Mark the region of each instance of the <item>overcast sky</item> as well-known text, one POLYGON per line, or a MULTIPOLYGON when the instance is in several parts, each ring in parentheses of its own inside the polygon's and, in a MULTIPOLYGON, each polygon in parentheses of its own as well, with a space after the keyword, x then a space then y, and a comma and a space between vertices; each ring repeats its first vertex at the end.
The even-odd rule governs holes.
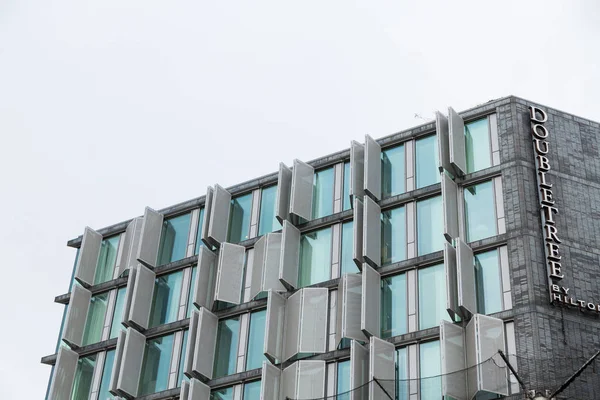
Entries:
POLYGON ((51 367, 40 364, 41 356, 53 354, 64 306, 52 302, 55 296, 66 292, 76 250, 66 247, 66 241, 81 234, 86 225, 96 229, 142 214, 145 206, 160 208, 206 194, 206 186, 219 183, 225 187, 276 171, 279 161, 290 165, 295 158, 307 161, 348 147, 351 140, 362 141, 366 133, 378 138, 431 120, 435 111, 451 106, 460 111, 494 99, 513 94, 600 122, 600 7, 596 1, 502 1, 498 7, 483 5, 491 2, 402 2, 300 1, 102 1, 0 0, 0 208, 5 218, 0 234, 2 257, 0 388, 1 399, 32 398, 43 399, 51 367))

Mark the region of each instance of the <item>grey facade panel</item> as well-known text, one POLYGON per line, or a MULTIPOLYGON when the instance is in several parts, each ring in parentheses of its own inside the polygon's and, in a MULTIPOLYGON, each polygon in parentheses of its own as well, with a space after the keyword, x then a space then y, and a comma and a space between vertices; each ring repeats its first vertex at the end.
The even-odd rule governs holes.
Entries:
POLYGON ((366 385, 369 380, 369 350, 356 341, 352 341, 350 348, 350 400, 362 400, 368 398, 368 386, 366 385))
POLYGON ((77 284, 73 284, 71 296, 67 311, 63 332, 62 341, 73 348, 81 347, 82 343, 87 316, 91 298, 91 292, 77 284))
POLYGON ((263 361, 262 367, 261 380, 261 385, 260 400, 280 400, 279 394, 281 382, 281 373, 280 369, 272 365, 268 361, 263 361))
POLYGON ((194 293, 193 302, 196 307, 204 307, 210 310, 212 309, 214 301, 214 292, 216 269, 217 256, 205 247, 200 247, 198 257, 197 275, 194 287, 194 293))
POLYGON ((395 348, 394 344, 372 336, 369 343, 369 380, 371 381, 369 387, 369 400, 389 400, 389 397, 395 398, 395 348), (377 380, 379 384, 373 381, 377 380))
POLYGON ((362 277, 358 274, 345 274, 340 280, 338 288, 337 318, 340 323, 336 330, 336 334, 343 338, 358 340, 366 342, 368 339, 361 329, 361 315, 362 293, 362 277))
POLYGON ((213 246, 218 247, 227 240, 228 227, 232 196, 227 190, 216 184, 214 188, 213 196, 210 209, 210 214, 207 214, 205 209, 205 218, 207 218, 209 222, 207 236, 207 241, 213 246))
POLYGON ((141 263, 150 268, 156 267, 160 241, 163 225, 163 215, 146 206, 144 215, 140 240, 136 259, 141 263))
POLYGON ((350 189, 349 191, 350 201, 354 201, 354 198, 362 199, 364 195, 364 189, 365 185, 364 180, 364 170, 365 156, 364 145, 352 140, 350 151, 350 189))
POLYGON ((121 322, 123 326, 129 326, 129 311, 131 307, 132 302, 134 293, 135 283, 137 272, 137 268, 131 268, 127 277, 127 283, 125 295, 125 300, 123 305, 123 309, 122 318, 121 322))
POLYGON ((292 175, 291 193, 290 202, 290 215, 300 219, 299 222, 303 220, 308 221, 312 219, 314 168, 306 163, 299 160, 294 160, 292 175))
POLYGON ((193 310, 190 317, 188 336, 187 343, 187 347, 183 349, 182 353, 185 357, 184 363, 183 367, 185 376, 189 378, 193 377, 193 360, 195 352, 195 345, 197 338, 197 332, 199 317, 199 313, 197 310, 193 310))
POLYGON ((133 294, 131 298, 131 303, 128 314, 127 324, 139 330, 144 330, 148 328, 151 306, 153 297, 156 274, 154 272, 140 264, 137 268, 133 290, 133 294))
POLYGON ((210 220, 212 212, 213 200, 214 194, 214 190, 210 185, 207 189, 205 198, 204 211, 204 217, 201 228, 200 233, 200 238, 204 244, 210 248, 212 248, 212 242, 209 238, 209 232, 210 220))
POLYGON ((120 396, 125 397, 136 397, 138 392, 138 388, 146 342, 146 337, 130 327, 126 331, 117 384, 116 389, 120 396))
POLYGON ((262 271, 262 280, 261 278, 262 291, 266 291, 270 289, 281 292, 285 292, 286 289, 279 279, 279 274, 281 263, 281 257, 283 234, 281 233, 270 233, 266 235, 266 246, 262 271))
POLYGON ((283 225, 282 234, 281 254, 279 276, 279 281, 289 289, 297 288, 299 263, 300 241, 300 231, 288 221, 284 221, 283 225))
POLYGON ((300 345, 301 327, 300 328, 302 314, 303 290, 297 291, 287 298, 285 309, 285 322, 283 348, 283 361, 286 361, 298 353, 300 345))
POLYGON ((240 304, 243 284, 245 247, 243 246, 227 243, 223 243, 219 251, 219 259, 215 287, 215 300, 222 301, 233 304, 240 304))
POLYGON ((82 243, 76 265, 74 278, 83 285, 88 287, 93 285, 94 281, 98 258, 103 239, 102 235, 90 228, 86 227, 83 234, 82 243))
POLYGON ((477 306, 475 286, 475 269, 473 252, 469 245, 459 238, 456 243, 457 243, 456 251, 457 263, 458 298, 458 305, 461 311, 463 319, 468 319, 469 317, 477 312, 477 306))
POLYGON ((213 314, 205 308, 201 308, 199 311, 197 332, 196 333, 196 341, 194 347, 194 356, 193 360, 192 373, 204 379, 212 379, 214 361, 216 346, 218 323, 218 317, 213 314))
POLYGON ((284 325, 286 316, 286 299, 273 291, 269 291, 268 295, 265 328, 264 349, 264 353, 267 358, 274 363, 278 360, 281 361, 283 357, 284 325))
POLYGON ((467 173, 466 162, 466 153, 464 129, 464 122, 461 116, 450 107, 448 108, 449 119, 449 133, 450 155, 450 161, 456 175, 463 176, 467 173))
POLYGON ((441 172, 444 170, 453 173, 453 169, 450 163, 449 142, 449 135, 448 118, 442 114, 437 110, 435 114, 436 122, 436 129, 438 152, 438 168, 441 172))
POLYGON ((457 321, 462 313, 458 305, 458 294, 457 271, 457 261, 456 252, 453 246, 448 243, 444 243, 444 248, 443 252, 444 256, 444 266, 446 290, 446 309, 452 320, 457 321))
MULTIPOLYGON (((266 235, 259 238, 255 243, 253 248, 254 250, 253 254, 251 275, 250 282, 250 299, 254 299, 263 289, 263 272, 267 241, 267 237, 266 235)), ((279 271, 276 272, 276 277, 278 277, 279 271)))
POLYGON ((322 353, 326 352, 327 338, 328 314, 329 307, 328 300, 330 291, 326 288, 305 288, 301 290, 302 294, 302 302, 301 317, 299 322, 300 330, 300 335, 298 349, 298 353, 322 353))
POLYGON ((363 227, 363 253, 364 261, 373 267, 378 267, 381 262, 381 208, 377 203, 368 197, 364 197, 364 204, 363 227))
POLYGON ((309 360, 307 361, 297 361, 298 367, 296 386, 296 399, 322 399, 325 395, 325 386, 326 366, 325 361, 319 360, 309 360))
POLYGON ((374 200, 381 200, 381 147, 377 142, 368 135, 365 136, 364 163, 364 185, 365 193, 372 197, 374 200))
POLYGON ((381 332, 381 278, 378 272, 366 264, 364 263, 362 273, 362 286, 361 309, 361 329, 366 336, 369 337, 374 336, 379 337, 381 332))
POLYGON ((138 217, 133 220, 127 227, 126 235, 129 237, 128 241, 129 247, 125 250, 127 250, 127 255, 125 265, 122 265, 123 269, 119 271, 119 276, 123 274, 127 270, 132 270, 136 268, 138 263, 137 260, 137 255, 141 240, 143 221, 143 217, 138 217))
POLYGON ((479 390, 484 392, 497 394, 505 396, 508 395, 508 378, 506 368, 498 368, 497 364, 501 365, 503 364, 500 358, 497 354, 499 350, 505 351, 506 345, 503 320, 483 315, 477 314, 474 318, 476 327, 478 356, 478 372, 479 390), (494 357, 494 362, 487 361, 494 357))
POLYGON ((117 259, 115 264, 116 276, 118 277, 122 276, 125 271, 129 268, 128 261, 129 263, 129 255, 132 244, 133 237, 135 228, 135 219, 128 224, 125 232, 121 236, 118 253, 117 259))
MULTIPOLYGON (((189 385, 188 400, 210 400, 210 387, 197 379, 191 379, 189 385)), ((184 399, 179 399, 182 400, 184 399)))
POLYGON ((281 400, 284 400, 288 398, 293 399, 297 399, 297 391, 298 369, 298 361, 290 365, 284 369, 281 374, 281 387, 280 391, 281 395, 281 400))
POLYGON ((363 203, 360 199, 356 198, 353 201, 353 215, 354 213, 353 222, 353 261, 361 271, 364 262, 363 251, 363 220, 364 208, 363 203))
POLYGON ((454 238, 458 238, 459 234, 458 213, 458 185, 446 174, 442 172, 441 177, 442 200, 443 204, 444 230, 444 236, 448 242, 452 243, 454 238))
POLYGON ((109 392, 117 397, 119 394, 118 385, 118 381, 122 363, 124 347, 126 339, 127 334, 125 330, 119 330, 117 338, 117 342, 111 375, 109 387, 109 392))
POLYGON ((276 195, 276 203, 275 207, 277 220, 281 223, 289 218, 290 200, 292 180, 292 170, 284 164, 280 162, 279 166, 278 179, 278 183, 276 195))
POLYGON ((62 400, 71 398, 71 393, 79 358, 77 353, 65 347, 60 347, 58 353, 53 377, 48 396, 48 400, 62 400))
POLYGON ((466 363, 465 345, 464 328, 447 321, 442 320, 440 324, 440 340, 441 362, 442 386, 442 394, 446 399, 449 396, 457 400, 467 400, 466 385, 466 375, 465 371, 466 363))

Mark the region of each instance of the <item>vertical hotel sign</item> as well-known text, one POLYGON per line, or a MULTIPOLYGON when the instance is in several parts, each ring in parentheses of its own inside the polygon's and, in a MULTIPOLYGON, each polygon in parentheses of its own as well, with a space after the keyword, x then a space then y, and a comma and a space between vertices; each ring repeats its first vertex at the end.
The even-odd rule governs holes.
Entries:
POLYGON ((564 277, 564 268, 560 251, 560 241, 555 218, 559 211, 556 205, 552 190, 553 184, 549 182, 547 175, 551 168, 548 157, 549 149, 549 132, 545 125, 548 119, 546 112, 538 107, 529 106, 534 153, 535 155, 536 174, 545 249, 545 260, 549 277, 550 301, 561 303, 592 311, 600 312, 600 304, 584 300, 577 299, 575 295, 570 292, 570 288, 561 285, 561 281, 564 277))

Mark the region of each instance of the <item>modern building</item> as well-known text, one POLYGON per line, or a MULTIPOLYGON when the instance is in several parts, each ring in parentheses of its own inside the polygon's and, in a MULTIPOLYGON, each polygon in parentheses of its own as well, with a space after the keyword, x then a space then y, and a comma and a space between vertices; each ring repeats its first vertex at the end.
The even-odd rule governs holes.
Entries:
MULTIPOLYGON (((78 250, 68 292, 55 298, 65 309, 55 353, 41 359, 52 368, 47 397, 54 400, 115 398, 204 400, 307 399, 458 399, 525 398, 531 390, 546 397, 600 349, 600 124, 512 96, 459 112, 437 113, 435 121, 376 140, 366 135, 364 143, 352 142, 350 148, 307 163, 296 160, 290 168, 280 163, 278 172, 228 188, 210 186, 204 196, 158 211, 147 208, 142 216, 98 230, 88 229, 67 244, 78 250), (513 374, 502 355, 507 355, 513 374)), ((600 399, 600 373, 593 361, 557 398, 600 399)))

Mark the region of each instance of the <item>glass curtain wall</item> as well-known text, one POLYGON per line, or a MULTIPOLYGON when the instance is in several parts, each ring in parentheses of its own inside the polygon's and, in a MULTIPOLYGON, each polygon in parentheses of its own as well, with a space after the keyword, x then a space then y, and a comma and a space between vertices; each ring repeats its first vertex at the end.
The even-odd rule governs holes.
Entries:
POLYGON ((216 378, 232 374, 236 372, 236 365, 239 336, 239 317, 238 317, 228 319, 219 321, 217 335, 217 339, 213 377, 216 378))
POLYGON ((416 179, 416 187, 417 189, 440 182, 440 173, 438 169, 438 160, 437 137, 434 135, 424 137, 415 141, 415 157, 416 163, 415 167, 416 179))
POLYGON ((169 370, 173 348, 174 334, 169 335, 147 340, 145 350, 142 367, 138 393, 141 396, 166 390, 168 385, 169 370))
POLYGON ((119 398, 109 393, 109 388, 112 371, 114 366, 115 349, 106 352, 103 371, 98 396, 98 400, 112 400, 119 398))
POLYGON ((179 308, 183 276, 183 271, 176 272, 159 276, 155 280, 154 292, 152 302, 149 327, 153 327, 159 325, 176 321, 179 308))
POLYGON ((120 234, 106 239, 102 241, 95 274, 94 284, 99 284, 113 279, 114 268, 115 266, 118 248, 120 239, 120 234))
POLYGON ((263 347, 265 334, 266 314, 266 310, 262 310, 250 314, 250 322, 246 356, 246 370, 261 368, 263 360, 267 360, 263 352, 263 347))
POLYGON ((491 156, 491 148, 489 130, 489 125, 487 117, 465 124, 465 137, 467 173, 478 171, 490 167, 492 163, 491 156))
POLYGON ((407 293, 406 274, 400 274, 390 277, 381 279, 381 308, 382 312, 381 319, 381 338, 387 338, 403 334, 407 332, 407 293))
POLYGON ((343 211, 351 209, 352 205, 350 199, 350 180, 351 174, 350 169, 350 165, 349 161, 344 163, 343 178, 343 211))
POLYGON ((433 341, 429 342, 421 343, 419 348, 420 352, 420 388, 421 400, 438 400, 442 398, 441 366, 440 353, 440 345, 439 341, 433 341))
POLYGON ((400 207, 389 210, 386 210, 381 213, 381 265, 385 265, 401 261, 406 259, 406 248, 407 244, 406 231, 406 215, 404 207, 400 207))
POLYGON ((410 388, 409 383, 408 363, 408 359, 407 348, 402 348, 396 349, 396 400, 409 400, 409 392, 410 388))
POLYGON ((312 218, 315 219, 324 217, 333 213, 334 176, 334 169, 332 167, 315 172, 313 184, 313 197, 312 218))
POLYGON ((404 145, 400 145, 398 146, 382 150, 381 155, 381 178, 382 198, 385 198, 397 195, 405 192, 405 154, 404 145))
POLYGON ((260 400, 261 381, 255 381, 248 383, 244 384, 243 400, 260 400))
POLYGON ((226 388, 218 389, 211 391, 211 395, 210 400, 233 400, 233 387, 230 387, 226 388))
POLYGON ((249 231, 251 214, 252 198, 252 193, 249 193, 232 199, 230 209, 230 214, 228 234, 228 243, 237 243, 249 239, 249 231))
POLYGON ((274 231, 281 229, 281 225, 276 218, 275 213, 277 185, 266 188, 263 188, 261 192, 261 198, 259 222, 259 226, 258 235, 261 236, 274 231))
POLYGON ((71 400, 89 399, 92 383, 94 369, 96 362, 96 354, 85 357, 80 357, 78 361, 73 386, 71 397, 71 400))
POLYGON ((163 222, 163 226, 160 243, 158 257, 158 265, 164 265, 185 258, 190 228, 190 223, 191 213, 181 215, 167 219, 163 222))
POLYGON ((178 380, 177 378, 178 385, 176 386, 180 387, 183 380, 190 380, 184 374, 185 353, 186 351, 188 339, 188 335, 189 331, 185 330, 183 333, 182 344, 179 363, 178 372, 178 380))
POLYGON ((194 255, 198 255, 199 254, 199 250, 201 246, 205 246, 201 239, 202 235, 202 226, 204 222, 204 208, 200 208, 197 228, 196 235, 195 250, 194 255))
POLYGON ((337 385, 336 390, 337 396, 334 398, 337 400, 350 400, 350 362, 349 360, 340 362, 337 363, 337 385))
POLYGON ((91 297, 89 309, 87 316, 82 343, 83 346, 90 344, 99 342, 101 340, 107 306, 108 292, 98 294, 91 297))
POLYGON ((438 196, 417 202, 417 239, 418 255, 423 255, 442 250, 444 241, 443 232, 443 223, 442 200, 442 196, 438 196))
POLYGON ((464 188, 464 202, 467 236, 467 241, 470 242, 493 236, 497 234, 497 225, 495 209, 494 189, 492 180, 464 188))
POLYGON ((341 260, 341 270, 340 274, 342 275, 346 273, 358 273, 359 271, 356 265, 353 260, 353 220, 342 224, 342 237, 341 260))
POLYGON ((475 264, 475 272, 477 295, 478 311, 482 314, 491 314, 503 310, 503 297, 501 284, 502 280, 501 275, 498 250, 493 250, 487 252, 476 254, 474 258, 475 264))
POLYGON ((197 308, 193 305, 193 302, 195 283, 198 267, 194 266, 191 271, 190 285, 188 294, 187 305, 186 318, 190 318, 193 310, 197 308))
POLYGON ((116 338, 120 330, 124 329, 122 323, 123 315, 123 311, 126 293, 126 287, 122 287, 118 289, 115 304, 111 325, 110 338, 116 338))
POLYGON ((300 252, 300 260, 298 286, 302 287, 325 281, 330 279, 331 267, 331 255, 332 233, 331 227, 326 228, 301 235, 300 252))

